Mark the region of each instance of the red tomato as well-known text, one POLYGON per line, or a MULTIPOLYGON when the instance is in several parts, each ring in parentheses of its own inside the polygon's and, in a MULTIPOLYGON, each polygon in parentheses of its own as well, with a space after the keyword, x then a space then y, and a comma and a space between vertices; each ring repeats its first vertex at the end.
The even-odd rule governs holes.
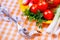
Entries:
POLYGON ((32 0, 33 3, 36 4, 41 0, 32 0))
POLYGON ((48 8, 48 4, 45 2, 39 2, 38 4, 38 8, 40 11, 44 11, 48 8))
POLYGON ((58 5, 59 5, 60 1, 60 0, 46 0, 46 2, 48 2, 50 7, 54 7, 58 5))
POLYGON ((60 2, 60 0, 54 0, 53 3, 54 5, 58 5, 60 2))
POLYGON ((38 7, 37 9, 37 4, 34 4, 30 7, 30 11, 34 13, 35 15, 37 13, 38 7))
POLYGON ((23 0, 23 5, 28 5, 30 2, 30 0, 23 0))
POLYGON ((44 18, 48 20, 52 20, 54 16, 53 12, 49 10, 46 10, 43 14, 44 18))

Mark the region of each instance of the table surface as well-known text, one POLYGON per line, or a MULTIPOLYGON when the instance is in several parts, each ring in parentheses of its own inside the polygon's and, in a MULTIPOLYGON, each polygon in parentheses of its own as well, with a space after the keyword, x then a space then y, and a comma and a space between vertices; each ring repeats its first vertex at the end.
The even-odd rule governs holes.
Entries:
MULTIPOLYGON (((57 34, 59 35, 55 38, 51 36, 53 35, 44 34, 40 36, 30 39, 25 38, 18 33, 17 26, 13 21, 9 21, 6 19, 7 17, 5 15, 4 17, 0 17, 0 40, 60 40, 60 34, 57 34), (5 21, 4 19, 5 18, 5 21)), ((23 22, 19 22, 20 25, 21 23, 24 27, 28 28, 28 31, 35 30, 38 28, 35 26, 35 22, 33 21, 34 22, 29 22, 26 18, 25 16, 21 16, 22 12, 21 13, 20 7, 18 1, 19 0, 1 0, 1 2, 0 2, 2 6, 6 7, 9 11, 10 15, 14 18, 18 17, 20 19, 18 20, 23 20, 23 22)), ((3 16, 3 15, 2 14, 2 16, 3 16)))

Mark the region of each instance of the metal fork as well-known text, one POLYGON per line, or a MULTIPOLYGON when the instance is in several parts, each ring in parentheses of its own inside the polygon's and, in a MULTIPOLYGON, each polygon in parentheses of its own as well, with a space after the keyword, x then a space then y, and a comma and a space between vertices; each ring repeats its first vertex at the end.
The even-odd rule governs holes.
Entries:
POLYGON ((17 25, 18 31, 23 36, 27 38, 31 38, 33 34, 38 33, 37 31, 31 31, 31 32, 28 32, 28 30, 26 28, 23 28, 21 25, 18 24, 18 22, 16 20, 9 15, 8 11, 3 8, 2 10, 0 10, 4 14, 8 17, 13 20, 16 24, 17 25), (32 34, 31 34, 32 33, 32 34), (31 34, 31 35, 30 34, 31 34))
POLYGON ((1 12, 14 21, 17 25, 17 26, 19 33, 23 35, 24 36, 28 36, 28 33, 27 29, 23 28, 22 26, 18 24, 17 20, 16 20, 10 16, 7 10, 3 8, 2 9, 0 5, 0 12, 1 12))

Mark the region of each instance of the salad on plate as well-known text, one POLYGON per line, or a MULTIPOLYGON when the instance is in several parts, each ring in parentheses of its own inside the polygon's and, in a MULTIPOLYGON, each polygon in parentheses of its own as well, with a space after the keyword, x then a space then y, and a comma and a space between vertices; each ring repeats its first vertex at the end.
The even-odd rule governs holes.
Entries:
POLYGON ((27 16, 27 19, 30 21, 36 21, 36 26, 37 26, 42 29, 42 28, 46 27, 42 25, 45 25, 43 24, 47 25, 47 29, 46 32, 49 33, 53 33, 54 34, 58 28, 60 23, 60 0, 20 0, 20 7, 22 11, 24 16, 27 16))

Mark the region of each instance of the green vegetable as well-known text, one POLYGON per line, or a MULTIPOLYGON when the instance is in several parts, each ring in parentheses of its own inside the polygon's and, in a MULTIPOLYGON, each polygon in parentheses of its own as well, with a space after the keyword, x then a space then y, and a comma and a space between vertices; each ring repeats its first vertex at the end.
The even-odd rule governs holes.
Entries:
POLYGON ((32 13, 29 9, 27 9, 24 11, 24 15, 28 17, 29 21, 36 20, 36 25, 38 25, 42 23, 43 21, 47 21, 43 18, 43 14, 38 10, 36 14, 32 13))

